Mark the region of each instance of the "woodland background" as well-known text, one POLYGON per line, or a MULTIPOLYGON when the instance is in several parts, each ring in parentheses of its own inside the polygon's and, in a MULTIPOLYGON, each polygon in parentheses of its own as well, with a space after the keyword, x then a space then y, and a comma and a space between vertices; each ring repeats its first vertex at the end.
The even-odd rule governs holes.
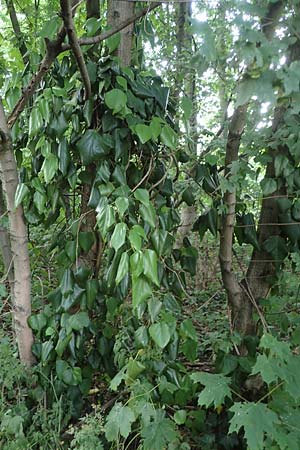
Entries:
POLYGON ((95 450, 112 449, 177 450, 199 449, 300 450, 300 358, 299 278, 300 206, 300 1, 240 0, 201 1, 70 0, 0 1, 0 245, 1 249, 0 308, 1 327, 0 336, 0 445, 4 450, 37 449, 64 449, 95 450))

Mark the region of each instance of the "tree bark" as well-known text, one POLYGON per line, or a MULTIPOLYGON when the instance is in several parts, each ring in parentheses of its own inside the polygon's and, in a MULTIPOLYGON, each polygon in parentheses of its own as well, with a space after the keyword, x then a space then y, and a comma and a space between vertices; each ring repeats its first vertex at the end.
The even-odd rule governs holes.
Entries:
POLYGON ((92 18, 96 18, 97 20, 100 16, 100 4, 99 0, 86 0, 86 11, 87 19, 92 18))
MULTIPOLYGON (((135 4, 131 1, 123 0, 108 0, 108 8, 107 23, 114 28, 123 21, 127 20, 129 17, 133 16, 135 4)), ((116 51, 116 55, 120 58, 122 65, 129 66, 131 62, 131 54, 133 34, 133 23, 124 28, 121 32, 121 38, 119 46, 116 51)))
POLYGON ((9 227, 12 256, 13 254, 14 282, 13 311, 13 315, 16 337, 21 361, 27 366, 31 366, 34 362, 34 358, 31 349, 33 342, 33 334, 27 322, 28 318, 31 314, 31 290, 30 267, 28 249, 26 226, 24 220, 22 206, 15 207, 15 194, 19 182, 16 163, 9 131, 2 103, 0 101, 0 170, 4 193, 5 193, 9 219, 9 227))
MULTIPOLYGON (((10 286, 11 292, 13 298, 13 286, 14 282, 13 265, 13 259, 11 249, 9 234, 6 228, 2 226, 0 222, 0 247, 3 259, 4 266, 7 278, 10 286)), ((0 221, 6 215, 7 209, 5 204, 3 191, 2 187, 2 183, 0 181, 0 221)))

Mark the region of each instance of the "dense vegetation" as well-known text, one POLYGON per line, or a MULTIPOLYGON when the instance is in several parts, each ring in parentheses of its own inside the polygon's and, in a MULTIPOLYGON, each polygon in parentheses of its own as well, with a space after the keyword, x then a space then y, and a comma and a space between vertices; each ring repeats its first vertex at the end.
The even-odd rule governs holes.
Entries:
POLYGON ((6 450, 37 449, 101 450, 105 449, 184 450, 298 450, 300 446, 300 358, 299 278, 300 208, 300 81, 299 0, 246 0, 141 2, 129 0, 40 2, 5 0, 0 9, 0 240, 1 255, 0 302, 1 331, 0 336, 0 448, 6 450))

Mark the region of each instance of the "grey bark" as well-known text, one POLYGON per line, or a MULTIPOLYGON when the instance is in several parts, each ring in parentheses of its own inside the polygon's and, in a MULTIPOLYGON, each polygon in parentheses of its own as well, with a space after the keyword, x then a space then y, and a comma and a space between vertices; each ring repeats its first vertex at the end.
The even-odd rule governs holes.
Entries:
MULTIPOLYGON (((114 28, 122 22, 133 16, 135 6, 134 2, 129 1, 125 0, 108 0, 108 13, 107 20, 108 24, 114 28)), ((121 63, 125 66, 129 66, 131 62, 131 56, 133 33, 133 23, 124 28, 121 32, 121 38, 119 46, 116 52, 116 56, 120 57, 121 63)))
POLYGON ((4 199, 4 196, 1 183, 0 181, 0 249, 2 254, 5 271, 5 275, 6 275, 9 282, 11 291, 13 297, 13 284, 14 280, 13 267, 13 259, 11 249, 9 234, 7 228, 2 225, 1 226, 1 222, 6 214, 7 210, 4 199))
POLYGON ((34 358, 31 349, 33 342, 33 334, 27 322, 28 318, 31 314, 31 288, 30 269, 27 238, 27 232, 24 220, 22 206, 15 207, 15 195, 19 180, 18 179, 17 167, 15 159, 9 131, 2 103, 0 101, 0 172, 3 188, 5 194, 9 220, 9 229, 14 272, 13 316, 16 336, 21 361, 27 366, 31 366, 34 362, 34 358))

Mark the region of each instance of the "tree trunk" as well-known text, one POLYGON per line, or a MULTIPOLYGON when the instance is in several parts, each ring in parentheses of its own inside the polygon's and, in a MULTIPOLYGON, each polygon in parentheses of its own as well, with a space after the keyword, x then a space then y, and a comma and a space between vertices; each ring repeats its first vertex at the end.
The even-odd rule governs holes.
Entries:
POLYGON ((10 243, 9 234, 6 228, 1 225, 1 219, 3 219, 6 214, 7 209, 6 208, 1 182, 0 183, 0 249, 2 254, 4 266, 6 274, 5 274, 9 282, 12 296, 13 298, 13 286, 14 282, 13 265, 13 260, 10 243))
POLYGON ((92 18, 96 18, 97 20, 100 16, 100 5, 99 0, 86 0, 86 11, 87 19, 92 18))
MULTIPOLYGON (((108 0, 108 8, 107 23, 113 28, 123 21, 131 17, 134 13, 134 8, 135 2, 124 0, 108 0)), ((122 65, 129 66, 131 62, 131 55, 133 32, 133 24, 132 24, 125 28, 121 32, 121 38, 119 46, 116 51, 116 55, 120 58, 122 65)))
MULTIPOLYGON (((177 101, 180 102, 180 95, 182 92, 193 102, 193 111, 189 120, 189 131, 190 141, 187 146, 189 151, 196 154, 197 150, 197 142, 198 138, 197 129, 197 118, 196 95, 195 89, 196 85, 195 80, 195 71, 187 63, 187 59, 193 54, 192 43, 192 37, 188 30, 190 25, 192 12, 191 1, 182 3, 177 6, 177 26, 176 41, 177 63, 177 80, 174 95, 177 101)), ((197 217, 196 205, 191 206, 184 206, 181 211, 181 224, 177 231, 176 247, 181 247, 184 239, 190 235, 193 225, 197 217)))
POLYGON ((0 171, 3 188, 6 198, 9 220, 9 227, 14 273, 15 277, 14 284, 13 309, 13 314, 16 337, 21 361, 27 366, 31 366, 34 362, 34 358, 31 349, 33 342, 33 334, 27 322, 28 318, 31 314, 31 288, 30 269, 27 239, 27 232, 23 215, 23 210, 21 206, 15 207, 15 194, 19 182, 16 163, 9 131, 2 103, 0 101, 0 171))
MULTIPOLYGON (((221 271, 224 287, 227 293, 228 301, 231 311, 232 327, 242 335, 246 335, 253 334, 255 330, 252 313, 252 306, 255 301, 248 289, 239 282, 233 270, 232 263, 232 248, 235 219, 236 197, 236 189, 225 192, 223 200, 227 210, 223 217, 221 230, 219 255, 221 271)), ((238 160, 238 156, 241 139, 246 124, 248 105, 247 103, 237 107, 234 112, 229 126, 226 149, 225 162, 225 177, 230 179, 231 169, 232 164, 238 160)), ((265 17, 262 21, 262 30, 267 38, 270 40, 274 34, 279 19, 283 8, 283 1, 278 1, 269 5, 269 9, 265 17)), ((260 283, 258 278, 255 283, 260 283)))

